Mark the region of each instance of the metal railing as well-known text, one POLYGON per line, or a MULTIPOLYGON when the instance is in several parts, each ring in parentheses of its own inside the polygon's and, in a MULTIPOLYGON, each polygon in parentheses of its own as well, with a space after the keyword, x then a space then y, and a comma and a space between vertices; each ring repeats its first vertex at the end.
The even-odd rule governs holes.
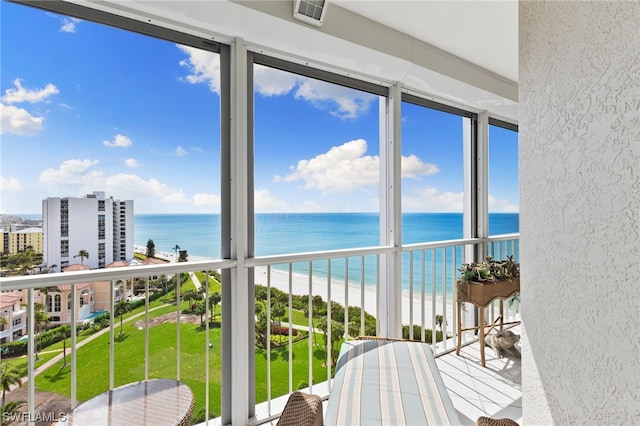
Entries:
MULTIPOLYGON (((454 291, 458 265, 468 262, 468 254, 477 248, 498 259, 511 255, 518 261, 520 235, 514 234, 481 239, 470 239, 406 245, 400 248, 378 247, 259 257, 244 260, 245 267, 254 269, 255 283, 265 287, 266 298, 258 301, 265 309, 264 347, 256 347, 256 358, 264 357, 265 369, 256 372, 254 386, 264 388, 256 393, 257 408, 253 424, 260 424, 278 417, 288 394, 300 388, 327 397, 330 391, 335 359, 342 339, 373 333, 377 328, 382 284, 378 271, 383 257, 400 251, 402 260, 402 325, 406 327, 407 338, 429 342, 437 356, 455 349, 456 310, 454 291), (273 320, 281 320, 279 333, 286 329, 282 347, 273 342, 273 320), (284 304, 285 314, 274 319, 273 308, 277 303, 284 304), (294 334, 308 336, 296 341, 294 334), (283 292, 284 299, 277 295, 275 288, 283 292), (286 370, 280 368, 284 360, 286 370)), ((109 281, 111 300, 109 310, 112 314, 109 326, 105 333, 109 333, 109 374, 108 391, 117 386, 117 368, 115 348, 118 330, 113 289, 116 282, 129 280, 133 277, 145 279, 144 305, 139 314, 144 332, 140 379, 149 379, 152 359, 150 325, 153 310, 150 306, 149 278, 156 276, 180 276, 198 271, 217 271, 236 268, 238 263, 230 259, 129 267, 1 278, 0 285, 3 291, 26 289, 28 312, 28 366, 27 370, 28 410, 30 418, 35 418, 35 377, 44 367, 35 368, 34 290, 64 284, 72 286, 72 312, 71 329, 76 330, 77 284, 109 281)), ((87 369, 78 363, 78 350, 81 345, 77 333, 71 333, 70 354, 70 409, 78 404, 78 377, 87 373, 87 369)), ((211 388, 209 322, 203 323, 204 384, 204 419, 220 414, 210 412, 211 388)), ((189 379, 181 373, 184 368, 190 369, 181 347, 181 291, 176 291, 175 300, 176 334, 176 379, 189 379)), ((473 309, 467 309, 462 319, 467 323, 474 321, 473 309)), ((508 319, 519 317, 516 303, 507 314, 508 319)), ((466 343, 476 340, 474 333, 466 332, 463 337, 466 343)), ((490 322, 496 315, 492 305, 487 311, 490 322)), ((209 284, 204 284, 204 298, 208 300, 209 284)), ((234 321, 233 315, 223 314, 223 321, 234 321)), ((206 319, 210 316, 210 306, 206 302, 206 319)), ((260 327, 260 317, 256 313, 256 324, 260 327)))

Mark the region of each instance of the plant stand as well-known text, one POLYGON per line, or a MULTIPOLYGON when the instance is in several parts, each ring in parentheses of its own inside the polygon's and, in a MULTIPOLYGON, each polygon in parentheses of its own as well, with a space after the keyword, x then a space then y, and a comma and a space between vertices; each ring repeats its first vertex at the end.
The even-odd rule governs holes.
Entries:
POLYGON ((520 321, 509 323, 504 323, 503 301, 508 298, 520 292, 520 277, 509 280, 503 280, 485 284, 457 280, 456 285, 457 319, 457 339, 456 354, 460 355, 462 331, 479 330, 479 337, 481 360, 482 367, 486 367, 485 362, 485 344, 484 339, 485 335, 484 312, 485 308, 491 304, 495 299, 500 299, 500 314, 489 330, 498 325, 501 331, 504 325, 511 324, 519 324, 520 321), (470 303, 479 308, 479 326, 461 329, 461 317, 462 303, 470 303))

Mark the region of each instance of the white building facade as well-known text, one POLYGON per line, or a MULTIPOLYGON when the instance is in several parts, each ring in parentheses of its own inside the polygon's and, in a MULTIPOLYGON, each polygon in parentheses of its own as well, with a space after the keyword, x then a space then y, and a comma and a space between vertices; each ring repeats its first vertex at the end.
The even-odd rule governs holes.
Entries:
POLYGON ((104 192, 96 191, 81 198, 61 198, 53 197, 43 200, 44 263, 49 267, 55 266, 58 271, 73 263, 82 263, 93 269, 102 268, 116 260, 131 260, 134 254, 133 225, 133 200, 115 200, 111 197, 107 198, 104 192), (89 254, 89 258, 81 258, 77 256, 82 249, 89 254))

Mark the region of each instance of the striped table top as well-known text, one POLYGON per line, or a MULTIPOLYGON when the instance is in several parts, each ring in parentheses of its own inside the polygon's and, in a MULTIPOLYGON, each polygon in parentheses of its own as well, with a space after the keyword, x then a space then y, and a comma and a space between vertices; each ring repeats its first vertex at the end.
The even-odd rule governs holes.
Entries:
POLYGON ((460 423, 455 409, 445 387, 429 345, 417 342, 378 340, 357 340, 343 343, 327 407, 324 425, 456 425, 460 423))

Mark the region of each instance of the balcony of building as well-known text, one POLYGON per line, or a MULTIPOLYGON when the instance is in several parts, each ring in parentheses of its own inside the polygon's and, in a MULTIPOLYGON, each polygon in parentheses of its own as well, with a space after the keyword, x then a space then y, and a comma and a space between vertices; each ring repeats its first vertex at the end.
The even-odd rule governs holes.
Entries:
MULTIPOLYGON (((223 140, 225 181, 234 183, 224 187, 227 224, 223 237, 228 244, 227 260, 149 268, 148 275, 178 275, 218 269, 226 274, 222 326, 225 331, 222 377, 215 383, 208 368, 203 370, 205 384, 198 391, 207 401, 220 400, 221 414, 205 407, 204 417, 223 418, 222 423, 247 424, 274 421, 291 390, 312 381, 312 392, 328 397, 331 368, 320 369, 321 381, 303 367, 303 378, 297 379, 290 351, 273 358, 284 363, 284 369, 271 374, 254 368, 253 283, 259 267, 268 275, 283 265, 303 264, 374 255, 383 266, 374 304, 377 330, 393 335, 406 314, 419 322, 420 330, 440 328, 422 304, 422 280, 418 279, 413 305, 402 298, 403 286, 391 284, 410 248, 389 236, 401 209, 399 195, 392 191, 400 181, 398 152, 385 151, 382 163, 388 175, 380 182, 384 231, 380 248, 314 255, 298 254, 267 260, 246 255, 252 209, 247 201, 254 188, 250 185, 252 117, 247 79, 255 58, 262 65, 294 63, 298 70, 343 82, 353 78, 377 95, 384 90, 385 127, 379 132, 395 144, 401 137, 400 104, 406 99, 475 116, 468 123, 476 131, 464 171, 473 174, 465 191, 470 200, 471 224, 480 240, 463 242, 488 249, 488 234, 482 227, 486 211, 486 124, 495 119, 521 124, 520 158, 523 280, 527 292, 524 304, 522 381, 504 387, 508 377, 517 377, 517 364, 496 364, 488 359, 489 369, 475 370, 474 343, 464 348, 464 360, 443 350, 446 341, 432 343, 442 377, 462 420, 472 420, 481 411, 490 415, 511 414, 512 407, 524 406, 523 419, 533 424, 635 424, 638 418, 637 356, 639 341, 628 334, 637 327, 638 221, 637 79, 638 71, 637 3, 516 2, 520 10, 507 17, 489 7, 512 2, 413 2, 417 9, 373 2, 344 2, 327 16, 324 27, 314 27, 292 20, 290 2, 23 2, 163 38, 222 54, 223 140), (519 54, 500 42, 515 41, 517 30, 508 38, 495 31, 519 24, 519 54), (594 330, 608 330, 605 344, 593 340, 594 330), (271 385, 258 392, 256 386, 285 382, 284 391, 274 392, 271 385), (625 342, 627 350, 612 351, 608 342, 625 342), (487 370, 503 372, 479 379, 487 370), (514 52, 513 62, 499 52, 514 52), (447 13, 445 3, 451 3, 455 13, 447 13)), ((142 314, 139 370, 128 378, 114 352, 120 325, 114 318, 108 327, 106 390, 130 381, 154 377, 147 320, 153 315, 148 307, 142 314)), ((36 289, 41 285, 76 284, 90 280, 126 280, 126 270, 84 272, 3 280, 2 286, 36 289)), ((83 401, 80 340, 74 336, 68 378, 69 408, 83 401)), ((35 389, 34 321, 30 321, 28 408, 33 415, 37 404, 35 389)), ((174 379, 186 377, 180 344, 180 328, 176 326, 174 379)), ((368 308, 365 297, 342 290, 344 301, 368 308)), ((200 354, 208 363, 217 346, 203 337, 200 354)), ((314 295, 315 278, 308 279, 308 296, 314 295)), ((440 311, 446 317, 453 309, 445 302, 440 311)), ((452 326, 443 321, 446 337, 452 326)), ((439 301, 429 311, 438 313, 439 301)), ((182 306, 174 312, 179 322, 182 306)), ((337 294, 325 294, 330 302, 337 294)))
MULTIPOLYGON (((23 289, 28 307, 39 287, 62 286, 70 289, 72 312, 71 329, 78 329, 67 338, 65 367, 60 344, 44 349, 39 361, 35 353, 37 340, 35 311, 28 308, 27 373, 24 386, 9 393, 9 400, 20 397, 28 401, 25 410, 33 418, 39 418, 51 409, 45 391, 58 390, 56 409, 68 412, 100 394, 127 384, 152 379, 175 379, 186 383, 195 395, 194 420, 208 424, 222 424, 221 412, 231 409, 232 402, 221 397, 229 392, 222 383, 223 365, 230 365, 230 375, 249 373, 245 391, 254 398, 247 424, 269 424, 276 422, 290 394, 300 389, 320 396, 326 404, 330 396, 334 371, 330 354, 337 351, 343 340, 366 334, 378 334, 387 326, 399 332, 402 325, 415 324, 404 331, 404 338, 423 341, 434 353, 440 375, 462 423, 472 425, 479 416, 521 418, 521 393, 520 360, 511 356, 498 359, 488 349, 486 368, 480 365, 478 337, 471 331, 463 332, 461 355, 456 355, 457 321, 454 288, 458 265, 465 261, 465 253, 480 249, 495 257, 518 256, 519 235, 504 235, 485 240, 473 239, 408 245, 401 248, 381 247, 263 257, 245 260, 245 273, 257 286, 246 286, 256 295, 242 307, 247 313, 270 307, 263 312, 270 327, 260 328, 261 314, 243 319, 229 307, 231 288, 204 271, 220 271, 222 277, 238 273, 238 262, 227 260, 178 263, 2 278, 5 291, 23 289), (113 292, 107 312, 115 313, 106 327, 88 335, 86 329, 92 325, 77 319, 82 308, 78 302, 89 282, 107 283, 114 288, 133 277, 175 277, 183 283, 183 291, 171 291, 159 298, 152 293, 164 290, 157 280, 145 279, 144 297, 123 321, 113 292), (399 254, 402 286, 389 285, 378 273, 371 277, 362 274, 366 262, 378 263, 395 252, 399 254), (195 314, 184 298, 191 283, 201 290, 205 301, 215 292, 221 291, 221 305, 205 304, 206 311, 195 314), (246 360, 230 360, 231 352, 224 339, 236 340, 242 328, 249 342, 246 360), (348 315, 333 309, 323 311, 319 298, 331 306, 349 306, 348 315), (158 325, 168 322, 172 339, 160 338, 158 325), (158 371, 158 362, 168 356, 171 373, 158 371), (306 317, 299 307, 300 301, 309 303, 311 315, 306 317), (276 313, 274 306, 284 301, 285 314, 276 313), (324 345, 323 333, 330 335, 341 334, 324 345), (285 329, 284 338, 276 338, 281 329, 285 329), (201 322, 197 315, 213 320, 201 322), (318 325, 323 318, 330 326, 318 325)), ((478 321, 472 304, 460 314, 465 327, 478 321)), ((520 320, 518 304, 505 304, 507 321, 520 320)), ((489 323, 498 315, 499 303, 495 301, 486 311, 489 323)), ((3 361, 12 361, 11 357, 3 356, 3 361)))

